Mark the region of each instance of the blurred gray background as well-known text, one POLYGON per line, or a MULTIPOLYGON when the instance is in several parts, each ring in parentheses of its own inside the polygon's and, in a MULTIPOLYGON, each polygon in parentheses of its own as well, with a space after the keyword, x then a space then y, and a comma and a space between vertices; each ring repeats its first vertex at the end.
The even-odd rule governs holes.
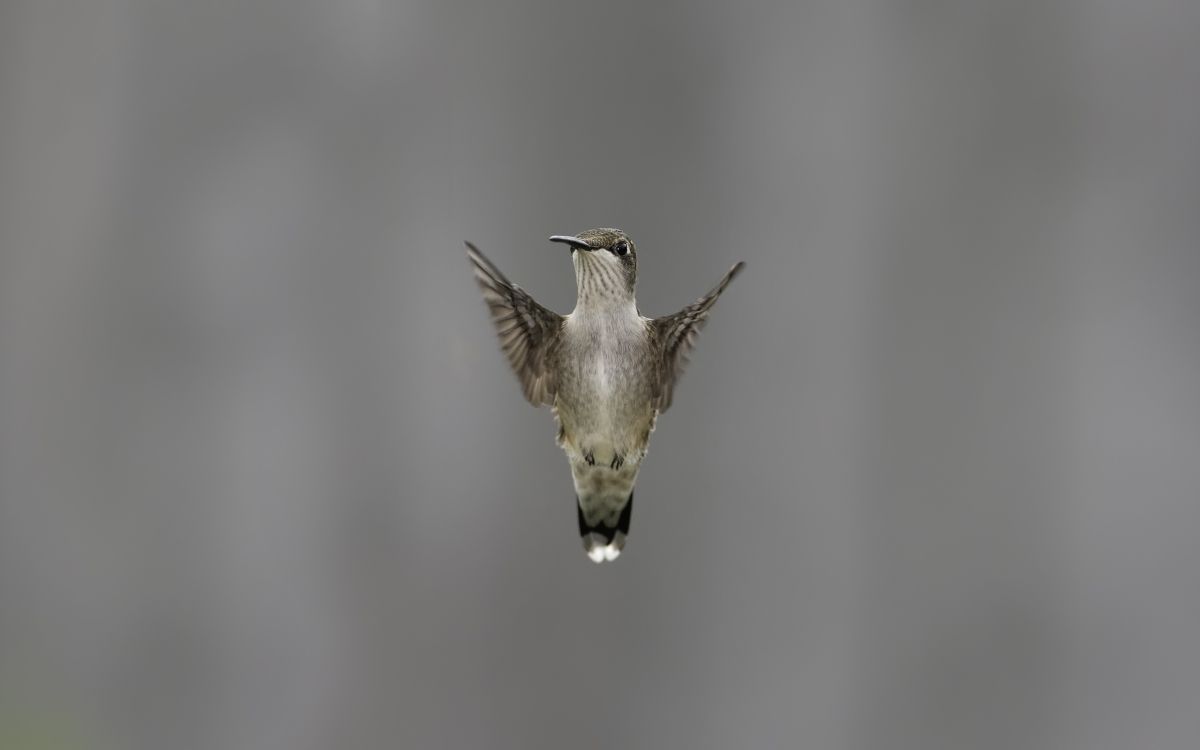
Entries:
POLYGON ((298 750, 336 748, 1078 748, 1195 748, 1200 728, 1200 7, 1196 2, 899 2, 888 0, 758 3, 155 2, 6 0, 0 21, 0 747, 298 750), (619 225, 639 242, 643 312, 664 315, 695 299, 736 259, 749 265, 717 307, 643 469, 630 545, 618 564, 594 566, 579 549, 570 477, 548 412, 529 408, 500 355, 461 246, 475 240, 509 276, 560 312, 574 304, 571 263, 547 235, 619 225))

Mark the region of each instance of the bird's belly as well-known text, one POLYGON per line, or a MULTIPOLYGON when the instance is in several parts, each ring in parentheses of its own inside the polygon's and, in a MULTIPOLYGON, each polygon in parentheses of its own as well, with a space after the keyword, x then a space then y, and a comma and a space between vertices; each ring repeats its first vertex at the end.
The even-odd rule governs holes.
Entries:
POLYGON ((642 386, 639 378, 599 365, 567 387, 560 389, 555 411, 561 427, 560 440, 563 448, 573 460, 582 460, 589 454, 596 465, 608 466, 618 454, 626 461, 639 462, 653 421, 654 411, 648 390, 642 386))

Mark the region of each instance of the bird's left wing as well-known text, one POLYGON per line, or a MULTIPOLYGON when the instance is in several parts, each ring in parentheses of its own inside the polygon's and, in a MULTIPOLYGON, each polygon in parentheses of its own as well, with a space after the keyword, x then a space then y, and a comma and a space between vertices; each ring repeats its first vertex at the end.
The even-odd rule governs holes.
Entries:
POLYGON ((665 412, 671 405, 674 387, 687 364, 689 355, 694 346, 699 332, 706 322, 711 308, 732 280, 745 266, 745 262, 739 262, 730 269, 713 289, 694 303, 674 314, 653 319, 652 323, 659 356, 659 380, 656 392, 656 404, 659 412, 665 412))
POLYGON ((472 244, 467 242, 468 255, 500 340, 501 347, 521 383, 525 397, 534 405, 553 404, 556 388, 552 370, 547 366, 548 356, 556 346, 564 317, 544 307, 518 286, 512 283, 472 244))

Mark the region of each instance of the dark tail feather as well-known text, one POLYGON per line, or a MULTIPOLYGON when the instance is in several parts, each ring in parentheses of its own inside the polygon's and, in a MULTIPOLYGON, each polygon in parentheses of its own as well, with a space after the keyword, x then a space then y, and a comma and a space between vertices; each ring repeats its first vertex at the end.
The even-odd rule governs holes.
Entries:
POLYGON ((579 530, 585 551, 592 560, 596 563, 615 560, 623 549, 630 526, 632 509, 633 493, 631 492, 622 509, 615 528, 601 521, 591 525, 586 521, 582 508, 577 499, 577 515, 579 530))

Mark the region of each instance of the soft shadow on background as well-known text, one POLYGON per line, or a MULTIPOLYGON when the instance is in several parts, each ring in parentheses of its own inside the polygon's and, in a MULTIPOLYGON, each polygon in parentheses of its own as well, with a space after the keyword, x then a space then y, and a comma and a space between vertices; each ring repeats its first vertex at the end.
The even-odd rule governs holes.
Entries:
POLYGON ((1200 127, 1200 5, 1190 2, 895 2, 888 0, 758 3, 145 2, 9 0, 0 9, 0 748, 418 748, 1194 748, 1200 728, 1200 127), (640 247, 642 311, 661 315, 693 300, 738 259, 749 266, 721 301, 650 448, 627 554, 610 567, 593 566, 578 547, 570 478, 548 413, 528 407, 499 353, 461 246, 475 240, 509 276, 560 312, 574 304, 568 258, 545 237, 599 225, 624 227, 640 247))

